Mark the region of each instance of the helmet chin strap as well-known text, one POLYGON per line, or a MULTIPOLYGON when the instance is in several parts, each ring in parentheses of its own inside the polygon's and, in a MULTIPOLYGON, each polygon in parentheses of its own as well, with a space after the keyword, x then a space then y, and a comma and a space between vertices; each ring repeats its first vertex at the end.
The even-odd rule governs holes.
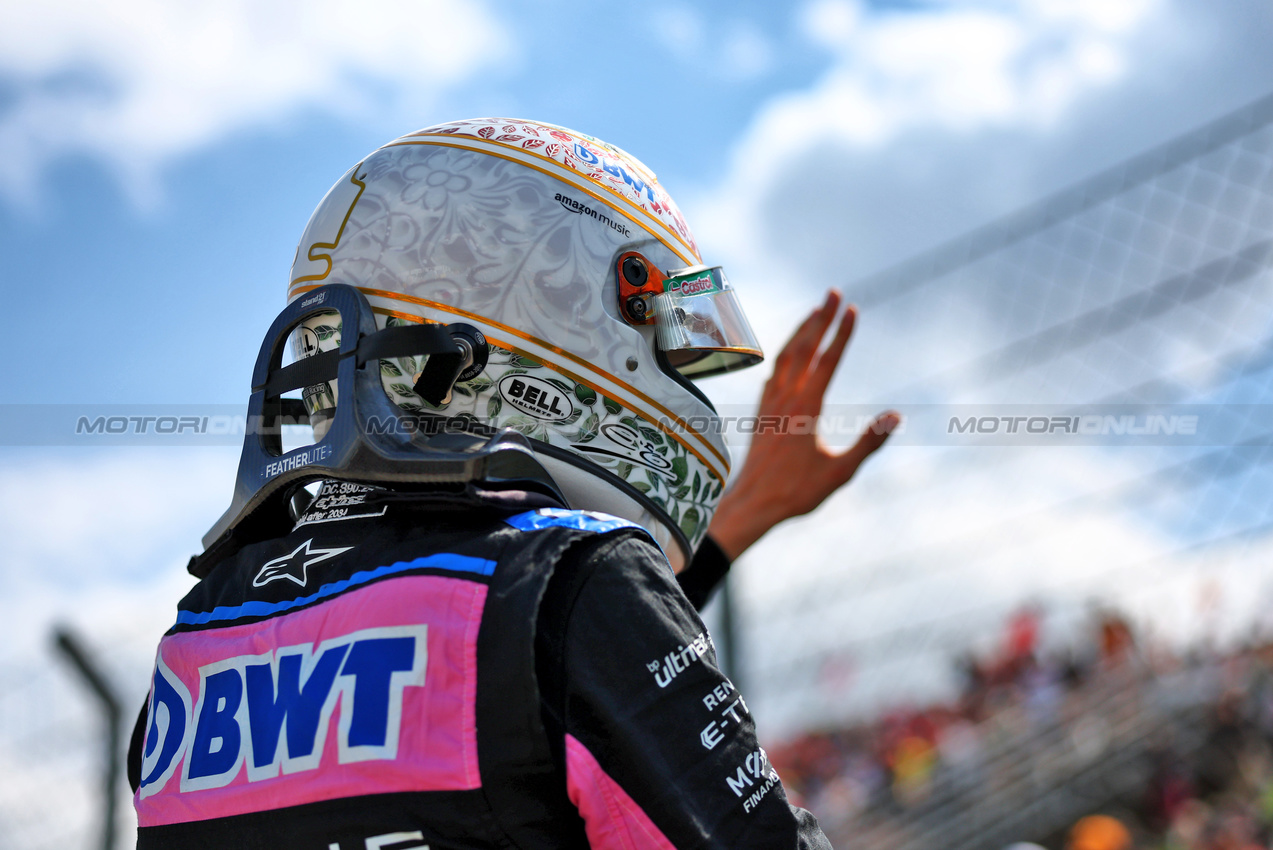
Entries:
POLYGON ((572 509, 598 511, 635 522, 647 530, 663 550, 674 570, 679 572, 694 557, 690 543, 678 526, 646 496, 596 465, 584 461, 572 454, 537 441, 533 444, 540 461, 565 496, 566 504, 572 509))
POLYGON ((279 527, 290 525, 289 497, 300 485, 321 479, 337 479, 474 497, 477 491, 523 490, 546 494, 565 504, 566 500, 523 436, 511 430, 478 434, 463 420, 406 414, 386 396, 379 379, 379 359, 429 355, 415 389, 427 402, 442 403, 474 354, 468 326, 414 325, 377 330, 374 315, 365 297, 353 286, 329 283, 292 302, 274 321, 263 343, 254 369, 246 432, 231 506, 203 538, 205 552, 191 559, 189 571, 203 578, 215 557, 276 533, 279 527), (281 397, 283 393, 334 380, 339 400, 326 432, 313 444, 284 452, 281 437, 283 424, 308 424, 303 403, 281 397), (280 364, 289 333, 306 318, 320 311, 338 311, 344 329, 339 349, 310 356, 285 367, 280 364))

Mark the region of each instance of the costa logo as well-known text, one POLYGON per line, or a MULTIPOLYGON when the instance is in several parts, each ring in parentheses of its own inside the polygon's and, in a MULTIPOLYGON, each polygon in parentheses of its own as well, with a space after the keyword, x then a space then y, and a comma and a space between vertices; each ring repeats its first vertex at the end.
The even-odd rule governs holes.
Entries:
POLYGON ((683 296, 691 296, 715 290, 715 284, 711 276, 705 276, 682 282, 680 286, 680 294, 683 296))
POLYGON ((539 419, 552 422, 562 421, 570 417, 574 410, 572 404, 564 391, 549 381, 523 374, 505 376, 500 380, 498 387, 500 394, 510 405, 527 414, 539 419))

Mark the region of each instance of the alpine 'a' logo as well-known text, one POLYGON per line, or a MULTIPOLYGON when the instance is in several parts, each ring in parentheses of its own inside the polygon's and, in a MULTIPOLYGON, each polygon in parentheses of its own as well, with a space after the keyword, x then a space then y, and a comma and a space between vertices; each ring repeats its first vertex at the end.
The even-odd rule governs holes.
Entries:
POLYGON ((263 565, 253 581, 253 586, 259 587, 278 579, 286 579, 304 587, 307 582, 307 567, 336 556, 353 548, 347 547, 324 549, 312 548, 313 538, 309 538, 289 554, 272 560, 263 565))

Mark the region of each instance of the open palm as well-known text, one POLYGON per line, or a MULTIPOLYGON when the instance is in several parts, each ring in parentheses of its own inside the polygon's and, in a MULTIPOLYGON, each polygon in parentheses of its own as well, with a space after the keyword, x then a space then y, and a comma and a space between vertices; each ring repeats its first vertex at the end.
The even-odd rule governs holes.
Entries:
POLYGON ((745 463, 722 500, 711 526, 710 533, 732 560, 775 525, 792 517, 810 512, 851 479, 863 462, 884 443, 901 418, 891 410, 877 417, 852 447, 842 452, 832 452, 817 435, 816 422, 821 413, 827 388, 848 344, 856 319, 856 309, 850 305, 841 314, 842 297, 832 289, 823 304, 806 318, 776 358, 773 371, 762 392, 758 412, 762 425, 754 436, 745 463), (834 334, 825 348, 820 343, 834 324, 834 334), (786 427, 763 427, 766 422, 784 422, 786 427))

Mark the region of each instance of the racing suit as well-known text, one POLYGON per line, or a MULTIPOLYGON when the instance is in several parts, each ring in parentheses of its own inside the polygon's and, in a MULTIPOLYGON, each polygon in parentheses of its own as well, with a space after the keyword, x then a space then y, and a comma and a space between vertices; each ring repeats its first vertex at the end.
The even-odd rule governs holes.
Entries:
MULTIPOLYGON (((486 494, 479 500, 450 500, 327 481, 313 506, 289 533, 231 552, 180 602, 176 624, 160 641, 150 695, 130 747, 129 770, 139 822, 139 848, 313 848, 317 850, 445 848, 650 848, 830 847, 811 814, 792 806, 758 742, 745 702, 718 668, 710 638, 660 550, 640 527, 614 517, 566 510, 533 493, 486 494)), ((727 564, 717 552, 715 562, 687 570, 699 600, 727 564)))

